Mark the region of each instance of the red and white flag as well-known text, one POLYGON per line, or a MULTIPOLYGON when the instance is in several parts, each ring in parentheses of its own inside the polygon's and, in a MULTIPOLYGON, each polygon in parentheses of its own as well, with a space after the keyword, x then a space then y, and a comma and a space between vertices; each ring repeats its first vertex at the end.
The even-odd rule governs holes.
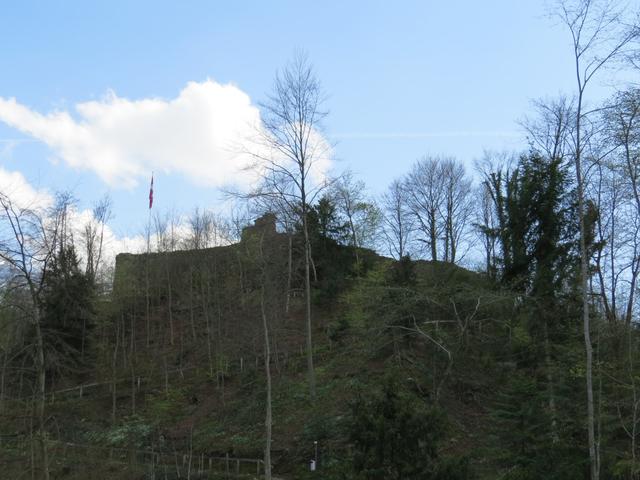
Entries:
POLYGON ((149 196, 149 209, 151 209, 153 204, 153 172, 152 174, 150 187, 149 196))

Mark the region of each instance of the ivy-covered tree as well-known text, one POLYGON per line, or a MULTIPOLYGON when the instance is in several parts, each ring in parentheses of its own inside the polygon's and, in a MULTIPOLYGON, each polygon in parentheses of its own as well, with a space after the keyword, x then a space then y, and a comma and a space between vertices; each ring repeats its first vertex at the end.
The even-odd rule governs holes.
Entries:
POLYGON ((572 271, 571 267, 576 243, 577 222, 575 218, 572 188, 566 169, 561 159, 547 158, 535 152, 520 157, 518 164, 512 171, 503 169, 485 174, 485 184, 490 191, 497 217, 501 219, 498 237, 503 254, 501 260, 503 282, 521 292, 535 296, 547 296, 563 290, 572 271))
POLYGON ((502 219, 499 238, 502 248, 502 283, 516 292, 518 296, 515 317, 529 340, 526 345, 515 347, 512 355, 518 359, 513 378, 509 379, 504 395, 513 399, 502 401, 501 414, 501 446, 512 463, 508 466, 520 472, 515 478, 540 478, 545 462, 535 466, 526 460, 533 455, 542 458, 542 453, 531 453, 531 449, 543 452, 546 444, 554 445, 555 451, 560 447, 565 430, 572 429, 563 424, 563 407, 570 404, 572 392, 560 387, 570 383, 565 366, 572 361, 569 357, 572 328, 577 320, 574 300, 577 228, 573 188, 562 160, 558 158, 549 158, 536 151, 520 157, 516 169, 486 175, 498 218, 502 219))
POLYGON ((576 243, 577 223, 574 216, 574 205, 568 175, 560 159, 549 159, 537 154, 532 154, 523 158, 521 162, 522 176, 521 180, 524 197, 527 202, 528 217, 531 222, 527 234, 527 247, 528 255, 531 259, 530 286, 532 296, 552 296, 561 291, 572 272, 573 255, 576 243))

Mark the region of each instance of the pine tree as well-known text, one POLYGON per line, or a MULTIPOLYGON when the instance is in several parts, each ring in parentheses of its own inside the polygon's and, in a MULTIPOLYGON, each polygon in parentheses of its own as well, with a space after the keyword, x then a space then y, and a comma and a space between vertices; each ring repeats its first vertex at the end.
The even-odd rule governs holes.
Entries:
POLYGON ((403 392, 397 382, 388 379, 381 392, 365 400, 361 395, 352 405, 352 421, 350 431, 350 440, 354 446, 353 467, 357 478, 372 480, 461 480, 471 478, 466 462, 459 459, 442 459, 439 454, 438 447, 445 437, 447 425, 444 413, 437 408, 426 405, 423 400, 403 392))
POLYGON ((94 305, 95 288, 89 277, 80 268, 80 263, 73 246, 63 246, 58 251, 47 271, 43 299, 43 328, 45 347, 47 354, 47 368, 52 372, 63 374, 76 371, 84 364, 88 347, 87 340, 92 327, 95 314, 94 305))

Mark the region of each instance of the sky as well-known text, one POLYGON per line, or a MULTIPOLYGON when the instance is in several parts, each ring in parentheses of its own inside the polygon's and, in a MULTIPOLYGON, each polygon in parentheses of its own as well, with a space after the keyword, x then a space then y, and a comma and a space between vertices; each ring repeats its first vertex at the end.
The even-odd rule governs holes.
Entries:
MULTIPOLYGON (((220 187, 229 183, 245 184, 241 168, 249 162, 233 148, 260 119, 259 103, 265 100, 277 72, 300 50, 307 53, 326 94, 327 115, 321 133, 332 146, 332 168, 336 172, 351 168, 367 185, 372 196, 381 193, 391 180, 404 174, 415 160, 426 154, 455 156, 471 169, 484 150, 522 150, 528 145, 518 121, 531 111, 531 101, 574 91, 570 38, 564 27, 549 17, 543 0, 359 1, 241 1, 37 1, 5 2, 0 17, 0 189, 17 185, 38 192, 72 191, 81 208, 88 208, 107 192, 112 198, 114 214, 111 226, 116 237, 132 237, 141 233, 147 223, 149 180, 154 171, 154 209, 187 212, 195 207, 224 209, 220 187)), ((594 100, 606 94, 608 87, 605 80, 589 93, 594 100)))

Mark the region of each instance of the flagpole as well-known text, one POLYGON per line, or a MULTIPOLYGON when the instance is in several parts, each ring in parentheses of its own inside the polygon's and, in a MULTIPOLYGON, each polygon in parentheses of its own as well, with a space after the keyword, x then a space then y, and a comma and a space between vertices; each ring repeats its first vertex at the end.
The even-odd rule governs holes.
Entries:
POLYGON ((151 181, 149 195, 148 221, 147 228, 147 254, 151 253, 150 252, 150 233, 151 225, 150 227, 151 221, 151 212, 153 204, 153 191, 154 175, 152 170, 151 181))
POLYGON ((151 208, 149 208, 148 211, 148 219, 146 232, 147 234, 147 239, 146 237, 147 243, 147 248, 146 253, 149 254, 150 252, 150 236, 151 212, 151 208))

